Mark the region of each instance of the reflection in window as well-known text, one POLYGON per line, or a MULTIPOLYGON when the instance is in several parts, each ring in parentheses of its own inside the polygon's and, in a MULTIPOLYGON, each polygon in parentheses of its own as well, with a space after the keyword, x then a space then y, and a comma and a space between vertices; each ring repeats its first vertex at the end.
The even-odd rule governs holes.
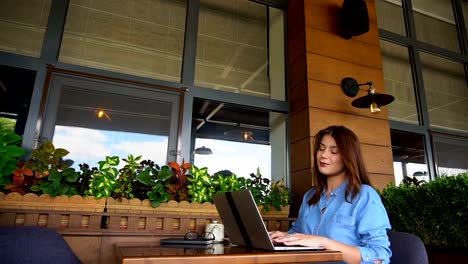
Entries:
POLYGON ((194 149, 205 147, 211 149, 212 154, 204 155, 193 152, 192 160, 196 167, 207 167, 211 176, 218 171, 228 170, 240 177, 248 177, 252 173, 256 173, 258 167, 263 177, 276 180, 285 179, 287 162, 286 153, 286 140, 285 131, 286 115, 265 110, 248 108, 237 105, 202 100, 197 98, 194 102, 192 128, 192 138, 194 149))
POLYGON ((2 0, 0 3, 0 50, 3 51, 27 56, 38 57, 40 56, 50 11, 51 0, 38 0, 34 1, 28 0, 2 0))
POLYGON ((438 173, 438 176, 450 176, 460 174, 458 173, 468 172, 468 165, 467 161, 468 153, 468 144, 465 138, 459 138, 438 133, 434 133, 434 149, 436 157, 436 161, 438 173))
POLYGON ((28 115, 35 80, 36 76, 36 72, 31 70, 23 69, 2 65, 0 65, 0 117, 6 118, 2 120, 9 120, 7 126, 10 127, 13 123, 13 128, 15 133, 22 136, 24 133, 26 122, 28 115))
POLYGON ((406 35, 405 30, 405 24, 403 14, 402 4, 401 0, 376 0, 376 6, 378 18, 378 24, 379 28, 383 29, 402 35, 406 35))
POLYGON ((457 30, 455 22, 451 0, 444 0, 430 1, 429 5, 427 0, 412 0, 416 30, 416 35, 418 40, 429 43, 433 45, 453 51, 460 52, 457 30))
POLYGON ((186 7, 185 1, 177 0, 135 1, 117 1, 103 0, 85 1, 71 0, 69 6, 59 59, 59 61, 74 64, 158 79, 180 82, 185 25, 186 7))
POLYGON ((395 179, 396 185, 400 184, 405 176, 411 177, 415 177, 419 180, 429 181, 429 177, 424 144, 424 135, 403 131, 391 130, 391 131, 391 138, 395 179))
POLYGON ((408 50, 406 47, 395 44, 382 40, 380 42, 382 53, 382 59, 384 73, 385 87, 387 92, 395 97, 396 101, 388 106, 390 119, 403 122, 418 124, 418 117, 411 68, 409 59, 408 50))
POLYGON ((454 130, 464 131, 468 131, 468 100, 468 93, 464 68, 463 64, 421 52, 420 55, 422 66, 424 84, 427 103, 427 107, 429 112, 430 122, 431 127, 435 127, 454 130))
POLYGON ((202 0, 200 10, 196 59, 195 80, 196 85, 209 88, 281 100, 285 100, 284 57, 284 19, 282 11, 264 6, 247 0, 229 1, 202 0))
POLYGON ((142 154, 142 159, 150 159, 160 165, 165 165, 167 161, 168 145, 171 117, 171 103, 167 102, 117 94, 70 87, 63 87, 58 108, 53 139, 54 145, 67 149, 71 153, 66 157, 76 162, 72 165, 77 168, 79 164, 84 162, 91 166, 97 166, 99 161, 104 160, 106 156, 118 156, 122 159, 131 154, 136 157, 142 154))

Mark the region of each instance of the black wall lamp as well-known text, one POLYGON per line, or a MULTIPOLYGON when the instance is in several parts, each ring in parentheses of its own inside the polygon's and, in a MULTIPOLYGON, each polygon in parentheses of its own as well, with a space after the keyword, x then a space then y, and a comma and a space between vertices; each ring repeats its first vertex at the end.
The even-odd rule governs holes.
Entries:
POLYGON ((359 90, 359 86, 365 85, 369 85, 368 93, 367 95, 356 99, 352 101, 352 106, 359 108, 370 108, 371 113, 378 113, 381 111, 380 107, 387 105, 394 101, 395 98, 391 95, 379 93, 377 93, 374 87, 372 82, 368 82, 360 84, 354 79, 350 77, 347 77, 341 80, 341 87, 344 93, 349 97, 354 97, 358 94, 359 90))

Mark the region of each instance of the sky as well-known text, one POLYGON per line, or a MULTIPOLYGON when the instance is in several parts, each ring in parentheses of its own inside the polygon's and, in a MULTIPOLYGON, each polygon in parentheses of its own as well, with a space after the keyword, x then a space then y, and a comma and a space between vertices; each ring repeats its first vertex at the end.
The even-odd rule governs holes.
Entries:
MULTIPOLYGON (((98 161, 105 160, 105 156, 118 156, 122 159, 131 154, 135 156, 142 155, 142 160, 146 159, 150 159, 161 166, 166 164, 166 156, 168 145, 168 137, 126 132, 100 130, 67 126, 56 126, 53 141, 55 148, 64 148, 71 153, 64 158, 74 160, 73 168, 79 169, 79 164, 86 163, 91 167, 98 167, 98 161)), ((271 148, 267 145, 253 144, 207 139, 196 139, 196 148, 204 146, 212 149, 213 154, 209 155, 203 155, 195 154, 194 165, 200 168, 207 167, 210 175, 222 170, 229 170, 240 177, 249 177, 250 173, 256 173, 258 166, 263 177, 267 178, 271 178, 271 148)), ((121 160, 118 168, 121 168, 126 164, 121 160)))

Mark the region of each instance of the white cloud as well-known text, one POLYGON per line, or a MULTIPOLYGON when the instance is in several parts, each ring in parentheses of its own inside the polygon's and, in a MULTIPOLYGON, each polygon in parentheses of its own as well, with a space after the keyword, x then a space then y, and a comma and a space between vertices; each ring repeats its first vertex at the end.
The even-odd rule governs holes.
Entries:
POLYGON ((253 144, 215 140, 205 139, 196 139, 196 148, 203 146, 208 147, 214 152, 210 155, 199 155, 195 154, 194 165, 198 167, 207 167, 211 175, 221 170, 229 170, 240 177, 249 177, 250 173, 256 173, 257 168, 258 166, 263 177, 267 178, 271 178, 271 150, 270 146, 266 145, 253 144))

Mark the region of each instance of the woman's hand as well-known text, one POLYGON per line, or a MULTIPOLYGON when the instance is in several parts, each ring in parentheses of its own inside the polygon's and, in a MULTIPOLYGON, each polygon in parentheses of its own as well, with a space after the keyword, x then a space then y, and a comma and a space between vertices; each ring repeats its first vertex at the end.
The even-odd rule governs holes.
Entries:
POLYGON ((270 238, 274 241, 275 239, 283 237, 288 235, 288 232, 274 231, 270 232, 269 231, 270 238))
POLYGON ((325 247, 326 242, 327 238, 320 236, 301 234, 303 233, 294 233, 290 234, 282 232, 278 232, 283 234, 282 235, 269 234, 272 239, 274 243, 282 243, 286 245, 297 245, 311 247, 325 247))

